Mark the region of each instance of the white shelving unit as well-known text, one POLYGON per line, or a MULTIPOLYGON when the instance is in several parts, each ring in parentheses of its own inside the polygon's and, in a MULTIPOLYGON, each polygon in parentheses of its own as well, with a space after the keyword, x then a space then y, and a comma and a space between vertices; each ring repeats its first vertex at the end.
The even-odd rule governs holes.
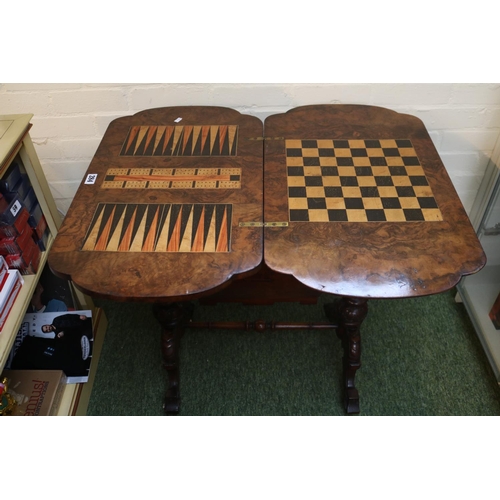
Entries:
POLYGON ((500 293, 500 140, 499 140, 486 171, 471 213, 471 219, 487 257, 487 262, 484 268, 476 274, 463 278, 458 286, 458 292, 470 316, 499 384, 500 384, 500 330, 497 330, 489 316, 492 307, 500 293))
MULTIPOLYGON (((61 218, 58 212, 40 163, 29 134, 31 126, 30 121, 33 115, 29 114, 22 115, 0 115, 0 179, 17 156, 21 159, 27 173, 45 217, 50 231, 46 251, 42 253, 39 269, 36 275, 23 275, 24 283, 5 324, 0 334, 0 373, 2 372, 29 304, 34 291, 46 262, 49 251, 61 224, 61 218)), ((84 384, 67 384, 59 410, 59 415, 84 415, 89 400, 96 369, 106 330, 107 322, 102 310, 95 307, 91 299, 74 289, 80 309, 91 309, 93 313, 94 335, 95 335, 92 362, 92 370, 88 382, 84 384)))

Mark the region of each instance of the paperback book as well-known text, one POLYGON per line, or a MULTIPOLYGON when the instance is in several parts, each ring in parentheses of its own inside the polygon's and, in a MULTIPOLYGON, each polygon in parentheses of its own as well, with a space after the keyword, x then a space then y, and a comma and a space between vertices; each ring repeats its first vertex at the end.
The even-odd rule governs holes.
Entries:
POLYGON ((88 310, 80 310, 76 311, 40 312, 25 314, 21 327, 16 337, 14 345, 6 364, 6 368, 14 370, 62 370, 67 378, 67 383, 83 383, 88 381, 92 356, 93 342, 92 311, 88 310))

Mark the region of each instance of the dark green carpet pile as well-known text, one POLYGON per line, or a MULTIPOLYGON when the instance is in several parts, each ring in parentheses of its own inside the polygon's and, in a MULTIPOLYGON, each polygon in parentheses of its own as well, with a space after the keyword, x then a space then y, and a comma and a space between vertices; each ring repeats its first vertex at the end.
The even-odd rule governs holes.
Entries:
MULTIPOLYGON (((362 365, 356 375, 356 384, 360 393, 361 415, 475 415, 500 415, 500 390, 463 305, 454 302, 455 291, 439 295, 412 299, 369 301, 369 314, 362 326, 362 365)), ((340 342, 335 333, 327 330, 266 331, 186 330, 181 343, 181 416, 198 415, 344 415, 342 399, 342 352, 340 342)), ((166 384, 166 375, 161 367, 160 328, 151 312, 151 304, 97 302, 105 311, 109 323, 87 415, 162 415, 162 400, 166 384)), ((325 295, 313 307, 282 303, 267 307, 220 304, 216 306, 197 306, 193 319, 197 321, 284 320, 302 322, 311 321, 324 322, 323 304, 332 299, 325 295)))

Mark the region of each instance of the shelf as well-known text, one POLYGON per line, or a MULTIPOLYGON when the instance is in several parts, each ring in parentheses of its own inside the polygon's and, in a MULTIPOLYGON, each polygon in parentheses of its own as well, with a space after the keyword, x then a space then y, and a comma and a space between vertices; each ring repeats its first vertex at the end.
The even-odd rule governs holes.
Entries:
POLYGON ((457 288, 460 296, 473 323, 474 327, 500 386, 500 331, 495 328, 488 315, 500 292, 500 236, 491 231, 500 221, 500 166, 500 139, 496 145, 479 190, 471 212, 471 220, 477 232, 487 258, 487 262, 484 268, 474 275, 463 278, 457 288))
MULTIPOLYGON (((47 262, 49 252, 61 224, 61 218, 54 201, 39 160, 29 134, 31 123, 32 113, 22 115, 0 115, 0 178, 5 173, 14 160, 19 159, 25 169, 49 228, 49 235, 46 244, 47 250, 41 253, 37 274, 32 275, 23 275, 23 284, 0 334, 0 374, 4 368, 40 277, 47 262)), ((92 300, 77 290, 74 290, 79 309, 91 309, 93 317, 94 341, 91 369, 89 381, 84 384, 68 384, 65 388, 61 405, 59 409, 59 415, 85 415, 106 330, 107 323, 104 313, 99 309, 94 307, 92 300)))
MULTIPOLYGON (((24 284, 22 286, 6 322, 0 334, 0 372, 2 371, 15 340, 16 336, 28 307, 39 277, 38 275, 23 275, 24 284)), ((48 251, 41 253, 40 266, 42 270, 48 258, 48 251)), ((53 237, 49 237, 48 247, 49 249, 53 241, 53 237)))
POLYGON ((472 278, 479 278, 481 273, 476 276, 467 278, 458 286, 458 290, 477 332, 486 354, 499 384, 500 384, 500 330, 495 329, 494 325, 489 317, 489 313, 494 302, 500 292, 500 266, 495 266, 494 269, 487 268, 482 280, 476 279, 472 282, 472 278))

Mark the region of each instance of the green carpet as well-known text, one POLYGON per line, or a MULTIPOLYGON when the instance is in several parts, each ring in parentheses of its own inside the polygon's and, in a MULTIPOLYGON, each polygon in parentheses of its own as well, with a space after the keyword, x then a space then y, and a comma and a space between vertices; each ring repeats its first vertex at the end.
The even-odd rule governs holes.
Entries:
MULTIPOLYGON (((455 291, 439 295, 412 299, 370 300, 368 316, 362 326, 362 365, 356 375, 356 385, 360 393, 361 415, 500 415, 500 390, 463 305, 454 302, 455 291)), ((342 352, 339 339, 333 331, 316 330, 252 332, 221 330, 193 330, 186 331, 181 343, 181 415, 344 415, 342 399, 342 352)), ((97 301, 106 313, 109 323, 87 415, 162 415, 162 401, 167 376, 161 367, 160 328, 151 314, 151 305, 97 301)), ((332 298, 325 295, 313 307, 285 303, 267 307, 220 304, 216 306, 196 306, 194 319, 198 321, 251 319, 326 322, 322 306, 332 298)))

